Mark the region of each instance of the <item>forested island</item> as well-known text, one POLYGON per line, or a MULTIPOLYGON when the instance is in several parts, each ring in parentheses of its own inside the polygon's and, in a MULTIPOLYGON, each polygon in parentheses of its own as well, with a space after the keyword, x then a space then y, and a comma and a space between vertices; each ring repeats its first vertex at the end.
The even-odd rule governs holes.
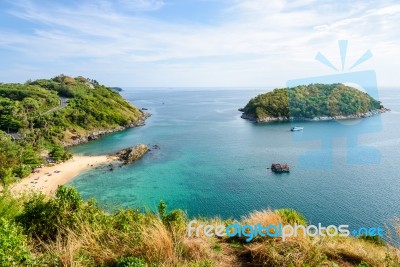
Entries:
POLYGON ((241 118, 252 120, 258 122, 283 121, 298 120, 334 120, 367 117, 379 113, 387 111, 381 104, 381 103, 370 96, 366 93, 355 88, 337 83, 339 84, 311 84, 307 86, 299 86, 291 88, 274 89, 273 91, 253 97, 244 108, 240 109, 243 113, 241 118))
POLYGON ((79 76, 74 78, 64 75, 60 75, 51 79, 41 79, 33 81, 29 80, 24 84, 0 84, 0 180, 3 184, 7 184, 19 178, 27 176, 36 167, 44 163, 43 151, 48 151, 47 155, 54 161, 61 161, 69 159, 71 155, 64 147, 86 142, 90 140, 95 139, 104 134, 143 124, 147 115, 127 101, 111 88, 101 85, 97 81, 79 76))

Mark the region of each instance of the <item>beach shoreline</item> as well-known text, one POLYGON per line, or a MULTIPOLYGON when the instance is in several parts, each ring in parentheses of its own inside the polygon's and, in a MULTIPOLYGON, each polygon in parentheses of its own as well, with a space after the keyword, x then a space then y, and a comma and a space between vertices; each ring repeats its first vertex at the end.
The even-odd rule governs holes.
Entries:
POLYGON ((59 185, 62 185, 67 183, 82 172, 100 165, 103 165, 117 161, 116 157, 106 155, 92 156, 88 156, 74 155, 72 159, 52 166, 47 166, 38 169, 39 173, 33 173, 14 184, 10 185, 10 191, 15 195, 21 195, 25 193, 36 193, 40 192, 49 196, 53 196, 59 185))

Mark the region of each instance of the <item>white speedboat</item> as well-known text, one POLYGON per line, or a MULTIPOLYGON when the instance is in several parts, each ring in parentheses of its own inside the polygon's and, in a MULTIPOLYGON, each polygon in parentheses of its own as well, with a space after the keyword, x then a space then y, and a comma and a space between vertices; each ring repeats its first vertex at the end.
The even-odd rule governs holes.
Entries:
POLYGON ((297 126, 293 127, 292 126, 291 131, 301 131, 305 128, 304 127, 300 127, 297 126))

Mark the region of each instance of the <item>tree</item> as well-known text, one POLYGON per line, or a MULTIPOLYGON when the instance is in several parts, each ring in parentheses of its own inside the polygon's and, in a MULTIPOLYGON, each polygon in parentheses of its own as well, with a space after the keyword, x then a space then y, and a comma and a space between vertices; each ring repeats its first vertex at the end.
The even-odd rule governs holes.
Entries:
POLYGON ((19 152, 20 150, 18 145, 14 143, 9 135, 1 131, 0 132, 0 179, 1 183, 5 186, 14 180, 15 177, 14 172, 14 168, 20 165, 19 152))
POLYGON ((22 154, 22 163, 25 164, 29 165, 33 167, 36 167, 42 163, 42 160, 40 156, 34 149, 31 145, 28 145, 24 147, 22 154))
POLYGON ((39 110, 39 103, 34 99, 30 97, 27 97, 22 100, 22 104, 25 110, 25 113, 31 112, 35 112, 39 110))
POLYGON ((13 172, 13 168, 8 168, 0 167, 0 180, 4 188, 7 188, 8 185, 15 181, 15 177, 13 172))
POLYGON ((54 146, 50 152, 49 155, 54 159, 57 161, 66 160, 71 158, 72 156, 69 152, 65 150, 62 146, 58 145, 54 145, 54 146))

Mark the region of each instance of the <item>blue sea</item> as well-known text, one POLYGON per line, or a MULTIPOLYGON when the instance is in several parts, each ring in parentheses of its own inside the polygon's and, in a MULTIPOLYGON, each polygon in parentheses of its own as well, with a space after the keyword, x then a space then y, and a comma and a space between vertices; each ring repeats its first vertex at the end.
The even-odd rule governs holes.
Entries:
POLYGON ((170 209, 185 209, 190 216, 217 216, 225 218, 239 218, 254 210, 286 208, 293 208, 304 214, 311 223, 334 224, 347 224, 354 227, 375 227, 390 223, 390 219, 400 215, 400 130, 400 91, 389 88, 380 89, 380 100, 391 112, 344 124, 326 121, 299 123, 305 130, 295 133, 290 131, 291 123, 274 123, 259 125, 240 118, 239 108, 243 107, 249 99, 267 90, 244 88, 232 90, 221 88, 125 88, 121 95, 140 108, 147 108, 152 115, 143 126, 108 135, 98 140, 72 148, 74 153, 86 155, 108 154, 139 143, 158 145, 161 149, 153 150, 136 163, 110 171, 106 168, 88 170, 69 182, 81 192, 85 199, 96 198, 101 205, 108 207, 116 206, 145 208, 154 210, 161 199, 165 201, 170 209), (326 167, 318 169, 319 161, 326 164, 327 158, 310 157, 310 161, 318 163, 313 167, 306 167, 301 165, 301 155, 323 148, 322 140, 325 135, 333 138, 329 146, 331 159, 326 167), (350 143, 375 148, 380 158, 368 162, 369 153, 365 154, 366 162, 358 163, 348 162, 348 154, 361 152, 350 146, 348 138, 352 138, 350 143), (288 163, 291 168, 290 174, 275 174, 268 169, 272 163, 288 163))

